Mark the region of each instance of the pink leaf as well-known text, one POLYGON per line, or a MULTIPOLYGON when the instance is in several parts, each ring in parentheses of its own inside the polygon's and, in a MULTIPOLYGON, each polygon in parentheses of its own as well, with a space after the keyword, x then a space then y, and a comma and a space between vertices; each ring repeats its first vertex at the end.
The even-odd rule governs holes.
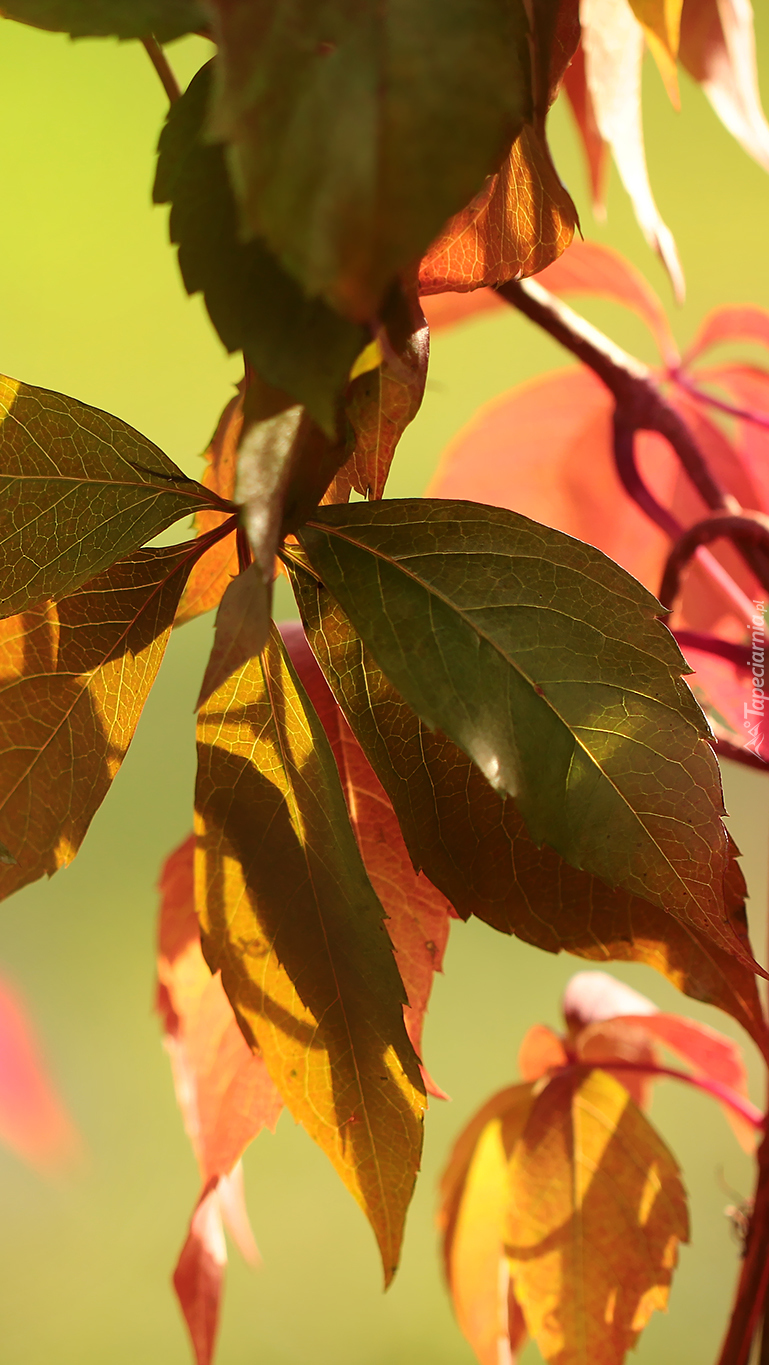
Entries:
POLYGON ((701 85, 712 106, 724 125, 746 151, 765 169, 769 170, 769 128, 761 106, 757 75, 752 7, 749 0, 685 0, 682 15, 679 53, 682 64, 701 85))
POLYGON ((744 341, 753 342, 769 347, 769 312, 755 305, 720 307, 707 315, 684 358, 683 365, 688 368, 692 361, 708 349, 718 345, 744 341))
POLYGON ((575 974, 567 983, 562 1002, 562 1010, 571 1034, 575 1035, 582 1029, 590 1025, 614 1019, 619 1015, 649 1016, 657 1013, 657 1008, 650 1000, 610 975, 599 971, 585 971, 575 974))

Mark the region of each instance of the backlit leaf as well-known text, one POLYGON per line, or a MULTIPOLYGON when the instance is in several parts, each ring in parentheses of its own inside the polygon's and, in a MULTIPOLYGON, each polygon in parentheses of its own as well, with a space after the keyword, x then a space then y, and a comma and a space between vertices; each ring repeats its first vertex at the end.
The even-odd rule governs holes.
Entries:
MULTIPOLYGON (((471 760, 443 736, 422 724, 383 675, 336 601, 309 575, 294 567, 293 576, 308 637, 349 723, 395 808, 412 861, 443 892, 464 919, 474 914, 502 932, 511 933, 552 953, 562 949, 601 963, 612 959, 643 962, 657 969, 685 993, 722 1008, 738 1019, 763 1049, 768 1043, 753 970, 689 925, 629 893, 611 889, 598 879, 567 865, 548 846, 535 847, 512 800, 502 804, 471 760)), ((735 934, 746 940, 745 884, 731 848, 726 884, 726 910, 735 934)))
POLYGON ((81 1139, 52 1080, 26 1006, 16 991, 7 980, 0 980, 0 1143, 41 1173, 51 1175, 71 1167, 82 1153, 81 1139))
MULTIPOLYGON (((189 577, 174 624, 180 625, 217 605, 231 580, 239 572, 235 535, 219 539, 196 563, 189 577)), ((238 391, 225 407, 204 456, 207 464, 201 483, 229 502, 234 496, 238 444, 243 424, 243 382, 238 391)), ((200 536, 222 525, 227 514, 206 508, 196 513, 194 526, 200 536)))
POLYGON ((203 1192, 193 1214, 188 1233, 173 1276, 173 1284, 188 1327, 197 1365, 211 1365, 216 1339, 227 1254, 219 1200, 218 1184, 214 1181, 203 1192))
POLYGON ((263 649, 269 632, 271 617, 271 580, 266 581, 258 564, 254 562, 248 568, 233 579, 225 591, 217 612, 214 641, 196 704, 198 709, 223 682, 263 649))
POLYGON ((679 1242, 689 1240, 686 1198, 676 1161, 621 1084, 602 1071, 576 1072, 553 1079, 537 1097, 522 1136, 512 1150, 508 1172, 509 1198, 506 1238, 513 1287, 530 1331, 546 1360, 563 1365, 620 1365, 655 1310, 665 1310, 679 1242))
POLYGON ((419 1163, 424 1098, 417 1061, 403 1025, 404 994, 384 927, 382 909, 368 880, 353 836, 330 746, 276 635, 272 635, 262 656, 246 665, 211 697, 200 714, 196 820, 199 837, 197 897, 206 958, 213 971, 221 967, 224 985, 245 1035, 259 1045, 269 1071, 289 1109, 324 1150, 370 1220, 380 1246, 387 1282, 396 1269, 405 1215, 419 1163))
POLYGON ((692 344, 687 350, 684 363, 687 367, 706 350, 719 345, 742 341, 757 343, 769 347, 769 313, 764 309, 749 305, 720 307, 708 314, 700 327, 692 344))
POLYGON ((51 597, 62 598, 184 516, 202 507, 219 507, 220 499, 183 474, 158 448, 121 420, 65 396, 0 377, 0 579, 3 583, 0 616, 12 616, 51 597))
POLYGON ((649 245, 658 252, 669 274, 677 298, 684 298, 684 282, 676 247, 671 233, 662 220, 653 197, 646 165, 641 118, 641 70, 644 47, 644 33, 626 0, 581 0, 580 13, 587 83, 599 133, 611 147, 620 176, 632 202, 638 222, 649 245))
POLYGON ((487 183, 467 207, 450 219, 429 249, 420 266, 419 285, 423 295, 449 290, 470 290, 538 273, 570 245, 577 221, 576 210, 553 165, 545 139, 528 123, 514 143, 502 168, 487 183))
POLYGON ((311 296, 322 295, 351 317, 365 321, 375 314, 394 276, 422 254, 447 218, 468 202, 498 165, 531 109, 526 13, 521 0, 368 0, 361 4, 332 0, 320 7, 312 0, 272 0, 256 7, 248 0, 213 0, 214 28, 220 48, 221 82, 212 120, 213 133, 229 142, 234 176, 249 229, 260 236, 311 296))
POLYGON ((114 36, 125 39, 154 36, 162 43, 207 27, 206 7, 197 0, 10 0, 1 7, 4 16, 39 28, 68 33, 73 37, 114 36))
POLYGON ((683 0, 629 0, 635 16, 643 28, 646 41, 659 67, 662 78, 672 102, 676 108, 680 107, 677 71, 677 61, 683 0))
POLYGON ((259 375, 268 383, 291 394, 331 436, 336 433, 339 401, 353 363, 370 338, 365 328, 345 320, 320 299, 307 297, 261 240, 241 241, 236 204, 230 186, 223 147, 206 141, 204 131, 211 81, 210 63, 197 73, 184 95, 172 105, 160 139, 157 173, 153 193, 155 203, 171 203, 170 230, 172 241, 178 245, 180 270, 188 293, 202 292, 212 321, 227 351, 243 350, 259 375))
POLYGON ((769 170, 769 128, 761 104, 757 77, 752 5, 749 0, 684 0, 680 40, 680 58, 683 65, 700 84, 722 123, 746 151, 765 169, 769 170))
POLYGON ((397 500, 321 508, 299 535, 314 570, 336 598, 391 683, 427 725, 440 728, 471 757, 500 795, 512 795, 536 844, 545 841, 567 861, 652 902, 709 935, 713 942, 742 956, 745 951, 725 922, 724 885, 728 852, 717 761, 706 739, 707 724, 680 676, 686 667, 672 638, 658 619, 657 601, 619 567, 588 546, 510 512, 478 505, 424 500, 397 500))
POLYGON ((606 186, 609 168, 610 148, 599 131, 595 110, 586 75, 584 50, 580 41, 572 62, 564 75, 564 88, 574 116, 583 146, 589 175, 594 216, 601 222, 605 219, 606 186))
MULTIPOLYGON (((450 927, 448 902, 426 877, 414 870, 393 807, 342 714, 311 651, 301 625, 288 622, 281 627, 283 638, 299 677, 322 722, 337 763, 350 818, 369 877, 387 915, 385 925, 394 948, 401 978, 409 1001, 403 1010, 407 1031, 418 1056, 422 1057, 422 1030, 435 973, 441 970, 450 927)), ((428 1092, 438 1098, 448 1098, 422 1067, 422 1072, 428 1092)))
POLYGON ((163 656, 179 598, 199 548, 196 544, 140 551, 112 566, 70 596, 1 622, 0 631, 0 729, 4 786, 0 798, 0 831, 17 864, 0 867, 0 898, 71 862, 124 757, 163 656))
POLYGON ((527 1334, 520 1309, 511 1293, 504 1241, 504 1231, 508 1200, 508 1151, 519 1139, 531 1111, 533 1096, 531 1085, 518 1085, 501 1092, 485 1105, 457 1140, 441 1183, 441 1204, 437 1220, 443 1236, 444 1265, 458 1323, 481 1365, 514 1365, 517 1352, 523 1345, 527 1334))

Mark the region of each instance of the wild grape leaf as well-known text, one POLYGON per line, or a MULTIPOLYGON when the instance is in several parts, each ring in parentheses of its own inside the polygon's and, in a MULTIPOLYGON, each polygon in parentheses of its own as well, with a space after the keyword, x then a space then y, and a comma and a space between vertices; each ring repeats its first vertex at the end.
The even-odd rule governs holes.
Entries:
POLYGON ((142 550, 115 564, 69 596, 2 622, 0 629, 0 727, 3 780, 0 802, 0 831, 17 864, 0 866, 0 898, 71 862, 124 757, 163 656, 178 602, 199 547, 195 544, 142 550))
MULTIPOLYGON (((422 1031, 435 973, 441 970, 450 927, 448 902, 426 877, 414 870, 392 805, 346 722, 311 651, 302 627, 297 623, 285 623, 280 627, 283 639, 297 673, 321 721, 335 757, 351 822, 369 877, 387 915, 385 925, 396 954, 396 960, 408 1000, 403 1012, 407 1031, 418 1057, 422 1058, 422 1031)), ((422 1066, 422 1073, 428 1093, 443 1099, 447 1097, 422 1066)))
POLYGON ((217 974, 212 975, 203 957, 194 900, 194 837, 190 837, 166 859, 160 879, 161 902, 158 935, 158 985, 156 1007, 164 1022, 165 1044, 171 1060, 177 1099, 201 1172, 202 1188, 173 1280, 200 1364, 205 1365, 212 1359, 226 1260, 222 1214, 247 1261, 257 1263, 258 1255, 243 1198, 240 1158, 247 1145, 265 1126, 273 1132, 283 1104, 260 1055, 247 1045, 217 974))
POLYGON ((419 288, 426 295, 447 290, 471 290, 538 273, 570 245, 577 222, 577 211, 556 172, 545 139, 528 123, 514 143, 502 168, 492 176, 467 207, 451 218, 431 245, 420 266, 419 288))
POLYGON ((740 144, 760 165, 769 170, 769 128, 761 104, 757 75, 752 5, 749 0, 684 0, 680 38, 680 60, 693 78, 699 82, 721 122, 740 144))
POLYGON ((12 0, 3 4, 2 15, 42 29, 68 33, 73 37, 117 36, 122 39, 133 39, 154 36, 161 42, 168 42, 183 35, 207 28, 208 17, 205 6, 196 0, 12 0))
POLYGON ((522 1312, 512 1293, 504 1242, 504 1227, 507 1208, 507 1150, 517 1142, 525 1126, 533 1104, 533 1086, 521 1084, 500 1092, 480 1110, 457 1140, 442 1178, 438 1225, 442 1234, 445 1272, 459 1326, 474 1351, 480 1365, 514 1365, 527 1336, 522 1312))
POLYGON ((246 1037, 260 1047, 271 1076, 289 1109, 321 1146, 369 1218, 379 1243, 388 1283, 397 1265, 404 1219, 419 1163, 424 1095, 416 1058, 403 1025, 404 993, 382 921, 383 912, 367 878, 349 822, 333 756, 321 726, 283 650, 278 633, 273 633, 263 654, 230 679, 208 700, 200 715, 196 820, 199 837, 197 897, 205 956, 212 970, 221 969, 224 986, 246 1037))
POLYGON ((565 73, 563 86, 573 113, 584 151, 591 188, 593 213, 600 222, 606 217, 606 189, 609 166, 610 149, 599 130, 595 110, 586 75, 584 50, 580 41, 571 64, 565 73))
POLYGON ((258 374, 269 384, 285 391, 301 404, 330 436, 336 435, 339 402, 355 360, 370 338, 367 329, 339 316, 321 299, 308 297, 261 240, 242 241, 237 208, 230 185, 223 146, 206 140, 205 128, 212 74, 210 62, 198 72, 181 98, 172 105, 160 139, 157 171, 153 193, 155 203, 171 203, 170 235, 179 248, 179 265, 188 293, 202 292, 214 326, 228 351, 243 350, 258 374))
POLYGON ((709 935, 714 943, 749 959, 726 923, 723 894, 728 852, 717 761, 707 741, 707 723, 680 675, 687 668, 670 634, 657 618, 659 604, 643 587, 598 551, 510 512, 474 504, 419 500, 320 508, 299 536, 313 569, 335 597, 399 694, 432 729, 438 727, 471 757, 497 792, 513 796, 535 843, 546 842, 567 861, 659 906, 709 935))
POLYGON ((637 220, 648 243, 660 256, 669 274, 677 298, 682 299, 686 289, 673 235, 662 220, 653 197, 646 165, 641 117, 641 70, 644 47, 644 33, 627 0, 582 0, 580 11, 586 77, 599 134, 612 150, 619 174, 633 204, 637 220))
POLYGON ((40 1173, 50 1175, 70 1169, 82 1154, 82 1141, 55 1085, 31 1020, 28 1008, 15 988, 6 980, 0 980, 0 1053, 2 1060, 0 1071, 0 1143, 40 1173))
POLYGON ((522 1135, 512 1148, 508 1169, 508 1213, 505 1232, 511 1279, 529 1331, 546 1361, 558 1361, 558 1365, 620 1365, 655 1310, 665 1310, 679 1242, 689 1240, 686 1196, 674 1158, 623 1087, 604 1071, 577 1071, 554 1078, 536 1098, 522 1135))
POLYGON ((518 0, 414 0, 407 8, 393 2, 354 5, 334 0, 319 9, 313 0, 274 0, 260 6, 239 0, 212 5, 223 76, 212 120, 213 133, 230 143, 235 180, 249 229, 261 236, 310 296, 322 295, 345 314, 362 321, 374 316, 392 280, 426 249, 444 221, 468 202, 499 163, 531 110, 526 10, 518 0))
POLYGON ((0 614, 7 617, 37 606, 43 599, 64 597, 188 513, 203 507, 221 508, 221 500, 185 475, 157 447, 119 419, 57 393, 0 377, 0 579, 3 583, 0 614))
MULTIPOLYGON (((239 572, 235 535, 219 539, 196 563, 189 577, 177 614, 175 625, 180 625, 217 605, 231 580, 239 572)), ((225 407, 204 456, 207 464, 201 483, 229 502, 234 496, 238 443, 243 425, 243 381, 238 387, 238 392, 225 407)), ((205 508, 196 513, 194 525, 200 537, 224 524, 226 514, 205 508)))
MULTIPOLYGON (((547 846, 535 847, 512 800, 502 804, 473 762, 445 737, 422 724, 383 675, 337 602, 309 575, 295 568, 293 577, 308 638, 343 711, 395 809, 412 860, 449 899, 462 919, 474 914, 501 932, 512 933, 549 952, 565 950, 601 963, 611 959, 644 962, 658 970, 685 993, 724 1009, 739 1020, 763 1050, 767 1047, 766 1031, 753 970, 691 926, 642 900, 567 865, 547 846)), ((726 883, 726 908, 733 932, 747 943, 744 881, 731 846, 726 883)))
POLYGON ((350 454, 326 493, 326 502, 346 502, 352 489, 369 499, 381 499, 396 447, 403 432, 418 412, 424 393, 429 355, 429 330, 418 300, 411 301, 410 330, 404 342, 393 355, 383 355, 381 363, 353 380, 346 395, 345 413, 348 425, 348 447, 350 454))

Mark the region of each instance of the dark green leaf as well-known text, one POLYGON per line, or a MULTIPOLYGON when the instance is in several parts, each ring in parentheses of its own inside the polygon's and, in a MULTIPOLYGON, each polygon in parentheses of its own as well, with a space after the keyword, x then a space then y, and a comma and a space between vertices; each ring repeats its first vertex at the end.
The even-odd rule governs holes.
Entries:
POLYGON ((370 1220, 378 1240, 388 1282, 397 1266, 404 1220, 419 1165, 424 1095, 417 1059, 403 1024, 404 993, 383 921, 384 913, 367 877, 349 820, 330 744, 275 631, 263 653, 226 681, 200 711, 195 823, 199 837, 197 898, 205 955, 213 972, 221 967, 222 981, 247 1039, 257 1042, 272 1078, 289 1109, 324 1150, 370 1220))
POLYGON ((262 0, 214 0, 214 29, 219 42, 222 77, 213 118, 214 131, 231 143, 234 172, 248 227, 265 241, 311 295, 323 295, 347 315, 364 320, 375 314, 393 277, 421 255, 446 219, 467 203, 501 161, 531 110, 528 26, 523 0, 262 0))
POLYGON ((122 39, 133 39, 153 36, 163 43, 207 27, 209 16, 204 6, 196 0, 10 0, 0 11, 4 16, 43 29, 68 33, 74 37, 116 36, 122 39))
POLYGON ((228 351, 243 350, 262 379, 294 396, 329 435, 336 434, 339 402, 355 359, 370 338, 365 329, 342 318, 320 299, 309 299, 262 242, 240 240, 235 202, 229 183, 223 147, 205 142, 204 127, 211 83, 211 64, 200 70, 181 99, 172 106, 160 140, 154 198, 157 203, 171 202, 170 237, 179 247, 179 262, 186 289, 191 293, 202 291, 210 317, 228 351))
POLYGON ((701 712, 680 676, 686 666, 668 630, 655 618, 660 606, 640 584, 597 550, 507 510, 462 502, 397 501, 322 508, 299 534, 309 560, 399 694, 431 728, 439 727, 474 760, 496 790, 513 796, 535 844, 546 842, 571 864, 660 907, 701 930, 716 944, 751 961, 726 920, 724 882, 729 862, 718 769, 701 712))
MULTIPOLYGON (((724 1009, 741 1023, 764 1051, 767 1047, 767 1035, 753 970, 692 925, 623 890, 611 888, 588 873, 569 866, 549 846, 536 847, 513 801, 501 802, 472 761, 445 736, 424 726, 386 679, 337 602, 312 576, 292 565, 292 574, 308 636, 340 705, 393 804, 412 859, 451 902, 463 919, 473 914, 501 932, 511 933, 551 953, 564 950, 595 961, 621 960, 642 962, 657 969, 687 995, 724 1009)), ((747 944, 744 880, 731 845, 725 885, 725 909, 735 935, 747 944)))
POLYGON ((118 418, 59 394, 0 376, 0 616, 10 616, 48 599, 64 596, 184 516, 205 507, 222 507, 220 498, 183 474, 156 446, 118 418))

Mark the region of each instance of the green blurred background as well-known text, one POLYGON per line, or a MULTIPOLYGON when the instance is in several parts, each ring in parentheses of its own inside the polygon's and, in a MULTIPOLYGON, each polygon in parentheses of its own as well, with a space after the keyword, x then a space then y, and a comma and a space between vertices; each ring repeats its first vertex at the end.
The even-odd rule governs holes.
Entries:
MULTIPOLYGON (((0 1150, 0 1359, 4 1365, 135 1365, 139 1362, 186 1365, 189 1345, 168 1281, 197 1191, 197 1173, 175 1107, 168 1066, 151 1011, 156 879, 163 856, 189 831, 194 773, 193 702, 212 633, 207 617, 176 633, 130 753, 75 865, 4 904, 0 918, 0 969, 25 992, 53 1071, 88 1145, 85 1168, 63 1182, 46 1183, 0 1150)), ((198 300, 185 297, 167 239, 166 211, 150 207, 154 149, 166 102, 141 46, 67 40, 0 21, 4 207, 0 220, 0 370, 73 395, 128 419, 192 473, 239 369, 222 351, 198 300)), ((433 1223, 437 1175, 454 1136, 480 1101, 515 1078, 517 1045, 534 1021, 557 1023, 560 992, 579 961, 545 956, 476 924, 457 925, 434 996, 424 1041, 429 1068, 454 1101, 431 1104, 422 1177, 409 1219, 404 1259, 392 1290, 384 1297, 372 1235, 325 1160, 288 1117, 254 1144, 245 1161, 248 1202, 265 1266, 253 1274, 232 1257, 218 1360, 221 1365, 470 1365, 472 1355, 455 1328, 439 1272, 433 1223)), ((646 130, 652 179, 663 214, 676 234, 688 279, 688 302, 673 318, 680 340, 688 340, 705 311, 723 301, 769 303, 766 239, 769 181, 728 138, 697 89, 683 77, 683 114, 672 113, 651 63, 646 71, 646 130)), ((647 1365, 699 1365, 715 1356, 740 1255, 723 1208, 750 1191, 751 1172, 718 1111, 703 1097, 666 1083, 658 1088, 653 1114, 683 1166, 692 1201, 693 1245, 683 1249, 669 1316, 655 1317, 636 1357, 647 1365)), ((483 402, 528 376, 566 361, 554 344, 513 313, 499 312, 435 337, 425 409, 402 443, 388 490, 393 496, 421 493, 447 440, 483 402)), ((551 124, 557 161, 580 207, 586 234, 615 245, 637 262, 669 302, 668 284, 642 241, 614 176, 606 226, 592 221, 580 157, 567 110, 556 107, 551 124)), ((733 831, 744 851, 758 955, 766 938, 768 784, 761 775, 727 765, 724 775, 733 831)), ((615 972, 666 1008, 680 1009, 736 1033, 716 1012, 684 1000, 647 968, 617 968, 615 972)), ((654 359, 640 324, 612 305, 586 305, 588 316, 646 359, 654 359)), ((175 44, 168 52, 183 83, 209 53, 198 39, 175 44)), ((769 14, 762 4, 756 20, 769 91, 769 14)), ((752 1060, 755 1100, 762 1101, 760 1074, 752 1060)))

